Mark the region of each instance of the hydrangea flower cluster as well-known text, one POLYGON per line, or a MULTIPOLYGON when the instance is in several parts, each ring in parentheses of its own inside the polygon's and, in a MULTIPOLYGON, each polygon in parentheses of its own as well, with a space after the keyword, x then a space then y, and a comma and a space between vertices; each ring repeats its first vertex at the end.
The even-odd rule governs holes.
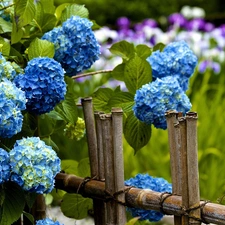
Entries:
POLYGON ((47 218, 40 220, 36 221, 36 225, 64 225, 58 222, 59 221, 54 221, 48 218, 47 218))
POLYGON ((23 73, 22 67, 21 69, 15 62, 10 62, 6 60, 4 56, 3 56, 1 52, 0 55, 0 80, 4 79, 2 78, 7 78, 9 80, 13 80, 18 73, 23 73))
MULTIPOLYGON (((133 186, 137 188, 148 189, 159 192, 167 192, 172 193, 172 185, 162 178, 154 178, 147 174, 137 174, 134 178, 130 178, 130 179, 125 181, 125 185, 133 186)), ((163 215, 163 213, 152 210, 147 210, 135 208, 128 208, 128 211, 131 212, 132 216, 135 217, 142 217, 138 220, 148 220, 152 222, 156 222, 162 219, 163 215)))
POLYGON ((10 157, 10 162, 12 174, 11 176, 11 180, 21 186, 25 191, 38 193, 40 194, 47 193, 51 192, 54 186, 54 178, 59 171, 60 173, 60 160, 53 149, 45 144, 39 137, 27 137, 29 138, 24 138, 20 140, 17 140, 13 148, 9 153, 10 157))
POLYGON ((84 136, 85 132, 85 123, 83 119, 79 117, 78 116, 77 122, 74 124, 70 123, 69 122, 66 126, 64 130, 64 133, 68 138, 77 140, 78 141, 84 136))
POLYGON ((26 108, 27 106, 27 111, 31 112, 37 115, 43 114, 49 112, 62 100, 63 100, 66 92, 66 84, 64 80, 64 71, 60 64, 53 59, 46 57, 38 57, 40 58, 35 58, 29 61, 24 74, 19 74, 14 80, 15 84, 24 91, 26 95, 27 101, 26 108))
POLYGON ((173 42, 169 44, 164 48, 162 52, 158 50, 154 52, 153 52, 151 56, 147 58, 147 60, 150 64, 152 68, 152 73, 153 79, 160 78, 167 76, 176 76, 180 84, 180 85, 185 92, 188 88, 188 83, 189 79, 193 73, 198 61, 192 50, 189 48, 188 44, 184 41, 179 41, 177 42, 173 42))
POLYGON ((0 149, 0 184, 1 184, 9 180, 10 176, 10 168, 11 170, 9 163, 9 156, 8 152, 1 148, 0 149))
POLYGON ((21 90, 17 88, 14 84, 5 78, 3 78, 1 83, 0 81, 0 137, 7 138, 9 138, 21 131, 22 128, 23 116, 21 111, 26 109, 26 102, 25 93, 21 90))
POLYGON ((189 99, 180 86, 176 78, 171 76, 167 76, 160 79, 158 78, 154 81, 144 85, 138 90, 136 92, 134 100, 135 100, 135 104, 133 108, 134 113, 137 118, 147 124, 153 124, 157 128, 166 129, 167 127, 165 115, 165 112, 172 109, 185 114, 191 108, 191 104, 189 99))
POLYGON ((86 69, 89 69, 92 65, 99 57, 100 51, 100 47, 91 28, 93 24, 88 19, 77 16, 73 16, 64 22, 60 28, 56 28, 44 34, 42 38, 51 42, 54 43, 55 48, 55 52, 54 59, 61 63, 62 67, 65 69, 67 76, 73 76, 86 69))

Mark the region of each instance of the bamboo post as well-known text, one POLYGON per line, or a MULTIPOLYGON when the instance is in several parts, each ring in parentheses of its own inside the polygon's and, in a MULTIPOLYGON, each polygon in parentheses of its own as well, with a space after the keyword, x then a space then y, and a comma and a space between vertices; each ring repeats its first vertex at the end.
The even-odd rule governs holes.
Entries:
MULTIPOLYGON (((98 176, 98 159, 97 144, 97 140, 95 126, 95 122, 94 118, 93 109, 92 99, 93 98, 90 97, 86 98, 80 99, 83 107, 84 118, 85 122, 87 139, 89 156, 90 165, 91 173, 91 177, 96 179, 98 176)), ((100 200, 93 199, 94 215, 94 220, 96 225, 102 225, 103 216, 101 215, 101 211, 102 203, 100 200)))
MULTIPOLYGON (((104 135, 103 142, 104 157, 105 175, 105 191, 108 195, 108 197, 112 196, 115 192, 115 178, 114 163, 114 159, 112 131, 112 118, 111 114, 102 114, 104 115, 100 115, 100 117, 102 121, 102 131, 104 135)), ((110 198, 106 203, 107 216, 106 219, 106 225, 115 225, 116 223, 116 205, 114 200, 110 198)))
MULTIPOLYGON (((179 127, 177 127, 178 121, 177 116, 178 118, 178 114, 176 111, 170 110, 172 111, 167 111, 165 115, 166 116, 168 133, 169 144, 170 154, 171 178, 172 176, 172 193, 174 194, 181 195, 181 170, 180 141, 180 136, 179 127)), ((181 223, 181 217, 174 216, 174 224, 176 225, 180 225, 181 223)))
MULTIPOLYGON (((132 188, 125 193, 125 201, 128 206, 142 209, 159 211, 162 210, 169 215, 182 216, 186 214, 185 210, 182 206, 182 197, 177 195, 172 195, 167 198, 162 202, 162 193, 149 190, 142 189, 136 188, 132 188)), ((199 204, 203 205, 201 211, 201 217, 205 223, 210 223, 214 224, 225 225, 225 205, 222 205, 214 203, 207 203, 207 205, 205 201, 200 201, 199 204)), ((84 181, 84 179, 73 175, 69 175, 62 173, 58 173, 55 179, 56 183, 55 184, 56 188, 63 190, 69 193, 76 193, 80 186, 84 181)), ((84 188, 82 191, 84 195, 92 198, 101 199, 105 200, 105 183, 100 181, 92 180, 85 184, 84 188)))
MULTIPOLYGON (((182 175, 182 207, 186 209, 190 208, 189 207, 189 200, 188 181, 188 174, 187 155, 187 134, 186 125, 186 121, 185 117, 183 117, 179 118, 180 133, 181 137, 181 161, 182 169, 181 167, 182 175)), ((188 216, 182 216, 182 225, 188 225, 189 220, 188 216)))
MULTIPOLYGON (((122 192, 116 196, 117 201, 121 202, 125 202, 125 193, 120 191, 123 191, 125 186, 124 183, 124 171, 123 150, 123 139, 122 141, 123 133, 123 112, 121 108, 112 108, 112 121, 113 139, 114 157, 114 161, 115 181, 115 192, 122 192)), ((126 224, 126 210, 125 206, 121 204, 117 204, 117 213, 116 211, 117 224, 121 224, 122 225, 126 224)))
MULTIPOLYGON (((193 112, 189 112, 186 114, 187 138, 187 155, 188 177, 188 189, 189 195, 188 193, 189 201, 189 207, 191 208, 195 207, 199 207, 200 198, 199 187, 199 183, 198 162, 198 157, 197 136, 197 113, 193 112)), ((196 208, 198 209, 192 210, 190 212, 189 224, 193 224, 198 225, 202 223, 192 218, 197 218, 201 219, 201 213, 200 208, 196 208)))
MULTIPOLYGON (((100 114, 104 114, 101 112, 95 112, 94 114, 95 118, 96 128, 97 144, 98 166, 98 175, 97 179, 101 181, 104 181, 105 179, 104 158, 103 145, 103 137, 102 126, 102 122, 100 118, 100 114)), ((105 205, 106 206, 104 201, 100 201, 99 203, 99 207, 98 209, 101 216, 101 222, 99 222, 99 225, 105 225, 106 223, 106 209, 105 205)))

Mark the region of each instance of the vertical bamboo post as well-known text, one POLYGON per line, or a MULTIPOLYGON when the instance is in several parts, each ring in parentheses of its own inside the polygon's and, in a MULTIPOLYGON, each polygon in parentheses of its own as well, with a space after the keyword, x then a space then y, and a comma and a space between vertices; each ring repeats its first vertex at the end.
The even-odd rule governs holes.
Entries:
POLYGON ((46 218, 46 209, 45 198, 43 194, 39 194, 36 199, 36 200, 32 209, 32 215, 34 216, 35 220, 36 222, 36 220, 40 220, 44 218, 46 218))
MULTIPOLYGON (((181 117, 178 121, 179 121, 180 130, 181 140, 181 161, 182 169, 181 167, 182 175, 182 207, 184 207, 186 209, 190 208, 189 207, 189 200, 188 181, 188 174, 187 155, 187 134, 186 125, 186 121, 185 117, 181 117)), ((189 220, 188 216, 182 216, 182 225, 188 225, 189 221, 189 220)))
MULTIPOLYGON (((97 144, 98 166, 98 175, 97 179, 104 181, 105 179, 104 160, 103 145, 103 136, 102 127, 102 123, 100 119, 100 114, 102 114, 102 112, 95 112, 94 114, 95 118, 96 128, 97 144)), ((105 225, 106 223, 106 211, 105 202, 103 201, 99 201, 99 208, 98 206, 99 213, 101 216, 101 223, 99 220, 99 225, 105 225)))
MULTIPOLYGON (((198 164, 198 156, 197 135, 197 113, 195 112, 189 112, 186 114, 187 138, 187 154, 188 176, 188 181, 189 203, 189 207, 193 208, 194 207, 198 207, 200 203, 199 181, 198 164)), ((202 223, 193 218, 201 218, 201 212, 200 208, 196 208, 198 209, 192 210, 189 213, 190 216, 189 220, 189 224, 193 224, 198 225, 202 223)))
MULTIPOLYGON (((165 115, 166 116, 168 132, 169 145, 170 149, 170 162, 171 168, 172 186, 172 190, 173 194, 176 194, 181 195, 181 168, 180 149, 180 136, 179 129, 175 126, 178 122, 177 118, 178 114, 176 111, 170 110, 172 111, 167 111, 165 115)), ((181 217, 175 216, 174 217, 174 224, 176 225, 180 225, 181 223, 181 217)))
MULTIPOLYGON (((105 115, 100 115, 100 117, 102 121, 102 131, 104 135, 103 142, 104 157, 105 167, 105 190, 107 194, 113 195, 115 192, 115 184, 114 159, 113 161, 114 156, 113 149, 112 128, 112 118, 111 114, 103 114, 105 115)), ((106 221, 106 225, 115 225, 116 223, 116 206, 115 201, 112 200, 112 199, 107 202, 106 201, 107 216, 106 221)))
MULTIPOLYGON (((112 108, 112 121, 113 139, 114 157, 114 161, 115 181, 115 192, 118 192, 124 190, 125 185, 124 184, 124 171, 123 150, 123 139, 122 141, 123 133, 123 112, 121 108, 112 108)), ((126 221, 126 210, 125 206, 121 204, 117 204, 117 214, 116 212, 117 224, 125 225, 126 221)), ((117 196, 116 195, 116 199, 121 202, 125 202, 125 194, 126 193, 122 192, 117 196)))
MULTIPOLYGON (((83 107, 84 118, 85 122, 87 139, 89 156, 91 175, 92 178, 97 178, 98 174, 98 161, 97 142, 94 117, 93 108, 92 99, 93 98, 90 97, 86 98, 80 99, 83 107)), ((102 225, 102 215, 100 214, 101 202, 100 200, 93 199, 94 215, 94 220, 96 225, 102 225)))

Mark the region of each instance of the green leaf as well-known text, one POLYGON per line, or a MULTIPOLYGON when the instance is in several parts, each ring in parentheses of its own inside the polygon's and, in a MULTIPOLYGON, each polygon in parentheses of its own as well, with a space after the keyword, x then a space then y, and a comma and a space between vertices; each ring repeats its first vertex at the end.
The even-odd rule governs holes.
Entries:
POLYGON ((80 161, 78 165, 78 169, 77 167, 78 171, 78 176, 83 177, 89 177, 91 175, 90 170, 90 163, 89 158, 85 158, 81 160, 80 161))
POLYGON ((124 77, 125 63, 124 63, 117 65, 113 70, 111 73, 112 77, 118 80, 123 81, 124 81, 124 77))
POLYGON ((83 219, 87 217, 88 215, 88 211, 92 209, 93 208, 93 204, 92 199, 88 198, 85 198, 78 194, 70 194, 66 193, 63 198, 63 200, 61 204, 61 209, 64 215, 71 218, 79 219, 83 219))
POLYGON ((132 219, 127 222, 126 225, 134 225, 140 218, 141 217, 136 217, 132 219))
POLYGON ((35 201, 38 195, 37 193, 32 193, 28 192, 30 193, 26 193, 25 197, 26 203, 30 210, 32 208, 34 203, 35 203, 35 201))
POLYGON ((38 38, 35 38, 31 43, 28 49, 28 56, 29 60, 30 60, 37 57, 46 57, 53 58, 55 52, 54 49, 54 44, 46 40, 42 40, 38 38))
POLYGON ((112 45, 109 50, 110 50, 110 52, 121 57, 126 60, 128 60, 135 55, 135 51, 134 44, 123 40, 123 41, 118 42, 112 45))
POLYGON ((16 221, 17 220, 18 220, 22 213, 25 205, 25 198, 23 190, 17 185, 15 183, 11 182, 3 183, 5 184, 0 187, 0 195, 4 195, 5 197, 3 202, 0 208, 0 224, 3 225, 10 225, 16 221))
POLYGON ((114 93, 112 89, 108 88, 100 88, 95 92, 94 92, 92 96, 93 98, 93 103, 95 110, 100 111, 102 111, 106 113, 111 111, 111 107, 108 104, 109 99, 113 96, 114 93))
POLYGON ((30 23, 33 19, 35 15, 35 7, 34 0, 17 0, 15 5, 14 8, 14 14, 16 25, 17 28, 21 28, 26 25, 30 23))
POLYGON ((43 8, 43 12, 46 13, 54 14, 55 12, 54 0, 46 0, 48 1, 44 0, 38 0, 37 3, 36 7, 38 7, 40 4, 43 8))
POLYGON ((156 44, 153 48, 153 52, 154 51, 160 50, 158 51, 163 51, 163 50, 165 46, 165 44, 161 43, 156 44))
POLYGON ((5 38, 0 37, 0 47, 1 45, 0 50, 4 56, 9 56, 10 52, 10 43, 4 39, 5 38))
POLYGON ((14 44, 20 41, 23 35, 23 31, 22 28, 18 28, 14 20, 13 21, 12 31, 11 38, 11 44, 14 44))
POLYGON ((84 5, 72 4, 68 6, 63 10, 63 11, 61 15, 61 21, 63 22, 70 18, 72 16, 79 16, 83 18, 88 18, 89 14, 88 10, 87 9, 84 5))
POLYGON ((147 61, 143 59, 138 56, 135 56, 129 60, 126 64, 125 66, 124 81, 128 90, 132 93, 135 94, 137 89, 141 88, 142 86, 143 85, 150 82, 152 78, 151 75, 151 69, 150 65, 147 61))
POLYGON ((132 110, 134 103, 134 95, 128 92, 120 92, 116 94, 109 100, 109 105, 112 107, 118 107, 123 108, 121 109, 125 112, 128 112, 132 110))
POLYGON ((131 113, 129 113, 124 124, 124 136, 127 141, 131 147, 135 150, 135 153, 143 147, 149 142, 151 135, 151 125, 146 124, 137 119, 134 115, 132 111, 131 113))
POLYGON ((43 138, 42 139, 45 143, 46 145, 51 146, 54 150, 58 152, 59 150, 58 146, 57 145, 51 138, 51 136, 47 136, 49 137, 43 138))
POLYGON ((24 211, 23 210, 23 214, 33 225, 34 223, 34 217, 30 214, 24 211))
POLYGON ((143 59, 145 59, 151 55, 152 51, 152 49, 146 45, 144 44, 140 44, 136 46, 136 49, 137 55, 143 59))
POLYGON ((60 5, 56 8, 55 13, 56 17, 59 21, 60 20, 63 10, 69 5, 71 4, 69 3, 65 3, 60 5))
POLYGON ((78 163, 77 161, 68 159, 69 160, 61 160, 61 168, 65 173, 70 174, 78 175, 78 163))
POLYGON ((5 20, 1 17, 0 18, 0 32, 1 34, 4 33, 12 32, 12 23, 5 20))

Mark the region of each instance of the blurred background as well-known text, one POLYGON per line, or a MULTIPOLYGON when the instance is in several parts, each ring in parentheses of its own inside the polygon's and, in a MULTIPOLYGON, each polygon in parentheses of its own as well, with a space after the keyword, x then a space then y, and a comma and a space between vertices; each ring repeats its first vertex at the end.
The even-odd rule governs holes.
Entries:
MULTIPOLYGON (((95 31, 96 36, 101 46, 101 58, 92 67, 93 71, 105 69, 111 69, 120 63, 120 59, 111 55, 108 49, 114 43, 121 40, 126 40, 135 44, 146 44, 151 47, 159 43, 167 44, 174 41, 185 40, 193 51, 197 56, 199 62, 191 79, 189 89, 187 93, 191 100, 193 106, 192 111, 198 112, 198 147, 200 188, 201 198, 210 200, 221 204, 225 203, 223 199, 225 192, 225 77, 225 0, 194 0, 190 1, 186 0, 122 0, 118 1, 112 0, 75 0, 77 1, 70 0, 79 4, 84 4, 88 9, 90 13, 90 18, 96 21, 101 27, 95 31)), ((139 173, 148 173, 153 176, 162 177, 171 182, 170 169, 170 164, 167 131, 158 129, 152 128, 152 136, 149 144, 134 155, 133 149, 124 141, 125 178, 127 179, 139 173)), ((91 96, 99 86, 115 88, 118 84, 124 89, 124 85, 114 80, 108 75, 98 75, 84 80, 78 80, 77 91, 78 96, 91 96)), ((59 139, 58 146, 73 146, 69 152, 63 151, 58 152, 62 158, 68 159, 72 156, 74 160, 78 161, 87 156, 87 151, 85 143, 85 137, 79 141, 75 141, 64 139, 59 139)))

